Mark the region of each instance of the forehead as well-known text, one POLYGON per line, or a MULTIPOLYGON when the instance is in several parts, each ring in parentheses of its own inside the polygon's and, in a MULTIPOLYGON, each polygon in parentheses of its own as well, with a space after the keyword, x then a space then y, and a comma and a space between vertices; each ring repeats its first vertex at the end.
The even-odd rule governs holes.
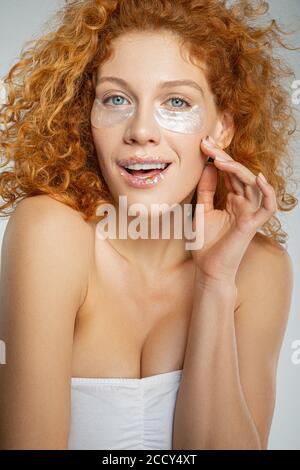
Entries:
MULTIPOLYGON (((98 77, 115 75, 121 77, 132 84, 141 85, 152 87, 156 84, 162 81, 181 79, 189 79, 198 82, 205 90, 206 86, 206 80, 203 72, 199 66, 192 63, 188 56, 186 48, 181 47, 181 42, 175 34, 165 31, 160 31, 156 32, 138 32, 126 33, 112 41, 113 53, 110 59, 99 66, 97 73, 98 77)), ((203 63, 200 63, 201 67, 205 67, 203 63)))

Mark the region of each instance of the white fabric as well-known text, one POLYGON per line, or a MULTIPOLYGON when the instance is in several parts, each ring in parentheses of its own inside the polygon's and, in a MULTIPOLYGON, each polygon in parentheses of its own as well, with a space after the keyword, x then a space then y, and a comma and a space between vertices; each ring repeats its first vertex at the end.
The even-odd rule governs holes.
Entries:
POLYGON ((176 400, 182 374, 182 370, 178 370, 142 378, 71 378, 71 413, 68 449, 119 450, 127 449, 132 450, 144 449, 165 450, 172 449, 173 422, 176 400))

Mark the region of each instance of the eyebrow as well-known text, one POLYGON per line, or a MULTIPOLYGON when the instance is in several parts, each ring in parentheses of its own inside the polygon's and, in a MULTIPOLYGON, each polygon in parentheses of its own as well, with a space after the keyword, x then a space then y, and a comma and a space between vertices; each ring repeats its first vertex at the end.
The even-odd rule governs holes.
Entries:
MULTIPOLYGON (((182 79, 179 80, 167 81, 159 83, 159 87, 162 88, 172 87, 179 86, 188 86, 192 87, 201 92, 201 93, 204 98, 204 92, 202 88, 199 84, 192 80, 182 79)), ((116 77, 110 76, 106 76, 108 77, 102 77, 97 79, 96 87, 102 83, 106 81, 109 81, 125 87, 128 87, 128 83, 123 79, 116 77)))

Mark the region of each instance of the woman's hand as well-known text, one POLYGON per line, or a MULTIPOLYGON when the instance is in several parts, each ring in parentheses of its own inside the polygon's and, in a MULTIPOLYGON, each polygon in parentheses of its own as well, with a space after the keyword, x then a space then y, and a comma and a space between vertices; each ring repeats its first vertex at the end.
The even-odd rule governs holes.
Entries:
MULTIPOLYGON (((204 244, 200 250, 192 250, 192 255, 197 266, 197 272, 203 279, 208 280, 234 283, 237 271, 242 258, 250 242, 259 228, 270 219, 277 210, 276 194, 272 186, 255 175, 243 165, 233 160, 228 154, 215 144, 212 138, 208 138, 212 146, 208 146, 206 140, 201 140, 201 150, 214 160, 214 164, 205 166, 197 188, 197 204, 204 204, 204 244), (214 210, 213 200, 217 184, 217 168, 224 172, 224 181, 228 192, 224 210, 214 210), (223 158, 224 161, 218 160, 218 157, 223 158)), ((196 230, 196 223, 197 211, 195 210, 193 221, 193 230, 196 230)))

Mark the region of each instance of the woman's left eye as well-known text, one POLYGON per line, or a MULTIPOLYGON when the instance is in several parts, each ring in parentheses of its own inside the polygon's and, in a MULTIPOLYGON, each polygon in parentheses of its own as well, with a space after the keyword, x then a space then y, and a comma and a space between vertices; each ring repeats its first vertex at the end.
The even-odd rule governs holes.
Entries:
POLYGON ((190 107, 190 104, 185 100, 179 97, 174 97, 168 100, 172 102, 172 106, 176 108, 180 108, 180 109, 184 107, 190 107), (182 103, 185 103, 186 106, 182 106, 182 103))

